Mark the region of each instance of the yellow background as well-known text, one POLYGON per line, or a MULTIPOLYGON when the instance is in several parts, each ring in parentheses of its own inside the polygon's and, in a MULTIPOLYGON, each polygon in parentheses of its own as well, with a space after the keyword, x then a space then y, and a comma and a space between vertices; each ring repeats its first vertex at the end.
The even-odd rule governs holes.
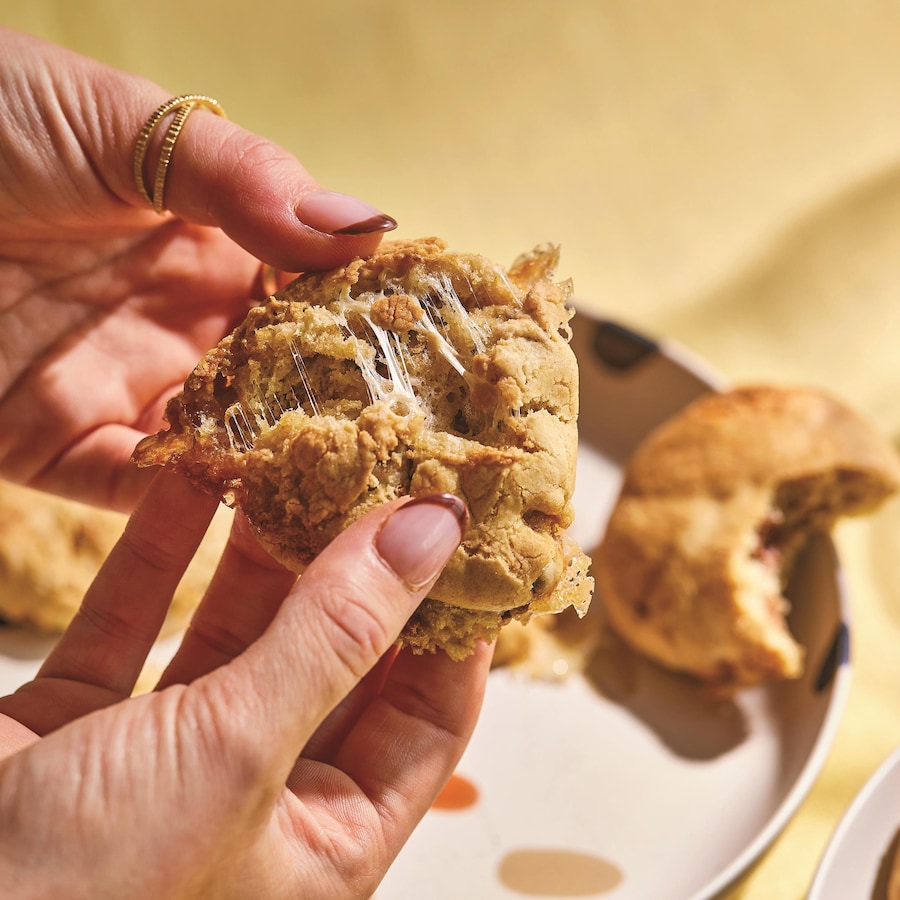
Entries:
MULTIPOLYGON (((333 0, 322 2, 158 0, 144 4, 107 0, 3 0, 0 21, 154 79, 174 94, 195 90, 217 96, 232 119, 279 142, 297 155, 323 184, 367 199, 399 220, 401 237, 440 233, 457 249, 477 251, 506 262, 539 241, 563 245, 562 275, 573 277, 580 303, 650 333, 680 340, 731 380, 801 381, 827 387, 872 416, 889 437, 900 438, 900 346, 900 5, 872 0, 568 0, 504 2, 493 0, 333 0)), ((871 520, 840 525, 836 536, 853 602, 853 684, 846 713, 822 777, 779 841, 731 897, 747 900, 796 900, 804 893, 837 820, 863 782, 900 742, 900 576, 896 562, 900 510, 895 502, 871 520)))

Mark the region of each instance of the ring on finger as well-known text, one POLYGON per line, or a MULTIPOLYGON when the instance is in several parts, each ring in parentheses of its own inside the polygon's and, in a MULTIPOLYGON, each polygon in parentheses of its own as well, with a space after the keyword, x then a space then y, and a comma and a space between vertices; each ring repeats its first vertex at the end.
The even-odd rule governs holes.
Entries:
POLYGON ((165 199, 166 178, 176 142, 189 115, 197 108, 205 108, 225 119, 225 113, 218 101, 208 96, 200 94, 185 94, 170 99, 158 107, 145 123, 138 137, 133 158, 133 173, 136 186, 141 196, 161 215, 166 212, 165 199), (152 137, 165 119, 173 112, 174 116, 168 126, 161 147, 152 187, 152 197, 148 190, 144 176, 144 167, 147 153, 152 137))

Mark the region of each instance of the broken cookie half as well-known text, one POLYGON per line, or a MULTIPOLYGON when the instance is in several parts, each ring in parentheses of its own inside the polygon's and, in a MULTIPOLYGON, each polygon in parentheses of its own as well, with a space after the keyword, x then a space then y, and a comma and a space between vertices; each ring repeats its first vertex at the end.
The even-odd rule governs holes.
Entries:
POLYGON ((271 554, 298 574, 347 525, 379 504, 400 497, 450 491, 466 501, 471 514, 468 530, 442 575, 400 637, 418 651, 442 649, 456 659, 469 655, 478 639, 494 640, 502 624, 573 606, 584 614, 593 591, 588 558, 566 536, 571 520, 577 441, 578 372, 569 343, 570 285, 551 280, 559 255, 554 247, 541 247, 523 256, 507 271, 478 255, 451 253, 440 239, 385 243, 375 254, 330 272, 305 274, 249 313, 245 321, 201 360, 166 410, 168 429, 143 440, 134 453, 137 464, 173 467, 243 509, 271 554))
POLYGON ((638 447, 627 464, 623 485, 596 559, 598 588, 609 623, 628 643, 657 662, 727 689, 800 676, 803 669, 803 649, 791 635, 786 619, 790 604, 783 593, 797 555, 813 532, 828 532, 839 517, 871 512, 900 487, 900 463, 892 446, 861 416, 833 398, 815 389, 771 386, 749 386, 700 398, 655 430, 638 447))

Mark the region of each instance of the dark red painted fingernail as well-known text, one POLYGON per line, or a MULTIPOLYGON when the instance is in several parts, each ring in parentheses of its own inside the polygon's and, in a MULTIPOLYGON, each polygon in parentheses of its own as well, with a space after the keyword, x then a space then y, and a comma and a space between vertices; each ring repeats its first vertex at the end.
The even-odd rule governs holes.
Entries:
POLYGON ((301 221, 320 232, 333 235, 359 235, 391 231, 397 227, 396 220, 356 197, 327 190, 317 190, 306 194, 299 203, 296 212, 301 221))

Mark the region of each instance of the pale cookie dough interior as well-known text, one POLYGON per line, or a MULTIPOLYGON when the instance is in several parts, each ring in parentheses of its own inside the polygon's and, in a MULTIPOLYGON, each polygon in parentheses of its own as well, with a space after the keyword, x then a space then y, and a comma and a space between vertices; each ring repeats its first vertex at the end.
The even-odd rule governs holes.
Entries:
POLYGON ((900 464, 891 445, 862 418, 840 402, 813 389, 766 386, 753 386, 700 398, 649 435, 628 461, 623 486, 597 557, 597 584, 608 620, 626 641, 659 663, 723 686, 740 686, 798 676, 803 670, 803 648, 792 638, 785 618, 790 606, 783 592, 795 558, 813 531, 828 531, 839 516, 867 514, 899 488, 900 464))
POLYGON ((522 257, 507 271, 480 256, 448 252, 442 240, 385 243, 375 255, 327 273, 304 275, 249 314, 244 323, 202 359, 166 412, 169 429, 143 441, 134 454, 139 465, 164 464, 185 471, 197 482, 231 499, 246 512, 264 544, 285 564, 299 573, 349 523, 382 502, 409 495, 450 492, 464 498, 473 517, 463 541, 429 596, 406 627, 401 639, 418 651, 442 648, 457 659, 470 654, 478 638, 492 640, 505 622, 574 606, 584 613, 592 596, 587 557, 567 538, 575 473, 578 393, 577 365, 569 344, 570 285, 550 280, 558 259, 556 248, 542 247, 522 257))

